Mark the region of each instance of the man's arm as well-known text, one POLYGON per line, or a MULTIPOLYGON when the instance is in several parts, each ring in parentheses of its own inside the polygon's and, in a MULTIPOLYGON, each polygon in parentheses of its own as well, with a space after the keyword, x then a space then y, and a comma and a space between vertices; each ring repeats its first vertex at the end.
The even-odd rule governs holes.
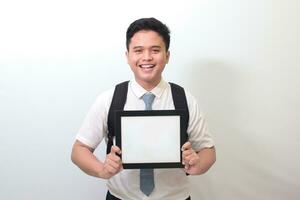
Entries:
POLYGON ((75 164, 83 171, 89 175, 96 177, 107 179, 108 179, 116 174, 123 169, 120 157, 116 155, 121 153, 120 149, 116 146, 112 146, 111 151, 111 153, 107 155, 105 161, 103 162, 97 159, 97 157, 93 154, 94 150, 90 147, 77 140, 76 140, 73 146, 71 157, 72 162, 75 164))
POLYGON ((215 148, 213 147, 209 148, 205 148, 201 150, 198 152, 194 151, 192 147, 190 142, 186 142, 182 147, 182 151, 183 163, 185 166, 185 172, 191 175, 199 175, 204 173, 215 163, 216 159, 216 155, 215 148))

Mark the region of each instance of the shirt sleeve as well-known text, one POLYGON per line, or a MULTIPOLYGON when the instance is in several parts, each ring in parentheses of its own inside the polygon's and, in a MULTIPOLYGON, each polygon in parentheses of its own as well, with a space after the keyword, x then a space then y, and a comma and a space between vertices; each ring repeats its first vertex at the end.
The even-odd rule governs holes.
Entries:
POLYGON ((90 108, 76 136, 76 139, 88 146, 94 149, 96 149, 103 139, 103 138, 107 136, 107 117, 109 108, 111 103, 113 92, 113 90, 109 90, 99 95, 96 100, 90 108))
POLYGON ((204 148, 209 148, 214 146, 214 142, 208 129, 206 121, 203 115, 200 110, 199 106, 195 98, 188 92, 186 92, 187 102, 188 102, 189 114, 189 124, 187 132, 189 136, 189 140, 191 143, 194 150, 199 151, 204 148))

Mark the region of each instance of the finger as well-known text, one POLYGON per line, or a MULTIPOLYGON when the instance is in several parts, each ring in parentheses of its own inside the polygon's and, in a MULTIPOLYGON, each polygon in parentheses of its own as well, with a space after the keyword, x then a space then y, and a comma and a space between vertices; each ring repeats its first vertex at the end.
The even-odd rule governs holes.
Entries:
POLYGON ((185 168, 189 168, 189 161, 191 161, 184 158, 182 160, 182 166, 183 164, 185 168))
POLYGON ((196 153, 194 154, 190 157, 189 158, 188 164, 193 166, 194 165, 198 163, 199 162, 199 158, 197 154, 196 153))
POLYGON ((190 160, 188 164, 191 166, 192 166, 196 165, 199 161, 198 158, 194 158, 190 160))
POLYGON ((186 150, 182 152, 182 156, 183 164, 190 162, 189 161, 188 159, 187 161, 187 157, 193 153, 189 150, 186 150))
POLYGON ((121 152, 121 151, 119 147, 114 145, 111 147, 111 153, 115 154, 119 154, 120 156, 121 152))
POLYGON ((191 152, 191 153, 185 156, 186 161, 187 160, 190 160, 194 158, 197 158, 198 156, 196 152, 191 152))
POLYGON ((107 172, 111 175, 113 175, 117 173, 118 171, 119 170, 110 165, 106 165, 105 168, 107 172))
POLYGON ((184 169, 185 173, 190 174, 190 166, 186 167, 184 169))
POLYGON ((116 170, 120 170, 122 166, 122 163, 119 157, 115 155, 113 156, 109 156, 106 158, 105 165, 108 166, 115 168, 116 170), (116 158, 117 161, 116 161, 110 158, 112 157, 116 158))
POLYGON ((107 162, 113 162, 119 165, 122 165, 122 161, 120 157, 114 154, 108 154, 106 158, 107 162))
POLYGON ((120 162, 116 162, 110 159, 107 159, 106 163, 108 167, 109 166, 110 166, 116 169, 120 168, 120 164, 121 166, 120 162))
POLYGON ((120 163, 121 161, 120 157, 113 153, 107 155, 107 159, 109 159, 115 162, 120 163))
POLYGON ((194 150, 192 153, 187 155, 183 157, 183 163, 190 165, 193 165, 197 163, 199 158, 196 152, 194 150))
POLYGON ((190 160, 189 157, 185 156, 183 157, 182 158, 182 164, 184 165, 188 164, 190 160))
POLYGON ((182 163, 184 164, 182 165, 189 165, 190 159, 184 158, 182 163))
POLYGON ((194 153, 194 150, 190 149, 188 150, 186 150, 182 152, 183 157, 186 157, 194 153))
POLYGON ((190 142, 186 142, 182 147, 181 150, 183 151, 191 148, 191 143, 190 142))
POLYGON ((187 163, 185 163, 185 170, 188 170, 190 167, 191 166, 187 163))

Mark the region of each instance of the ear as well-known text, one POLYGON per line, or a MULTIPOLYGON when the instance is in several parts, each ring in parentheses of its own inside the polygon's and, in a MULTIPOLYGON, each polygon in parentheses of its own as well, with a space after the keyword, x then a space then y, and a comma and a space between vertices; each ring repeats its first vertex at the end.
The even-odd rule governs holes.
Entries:
POLYGON ((170 51, 167 51, 166 56, 166 63, 170 62, 169 61, 170 55, 170 51))
POLYGON ((127 61, 128 65, 129 63, 129 52, 127 51, 126 50, 125 54, 127 61))

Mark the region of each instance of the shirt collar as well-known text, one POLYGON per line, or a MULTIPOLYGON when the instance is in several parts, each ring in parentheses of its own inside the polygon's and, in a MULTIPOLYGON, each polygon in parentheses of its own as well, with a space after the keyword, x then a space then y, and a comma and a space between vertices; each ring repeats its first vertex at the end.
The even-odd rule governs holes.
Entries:
POLYGON ((141 98, 145 93, 150 92, 155 95, 156 98, 160 98, 165 89, 167 88, 168 84, 167 82, 162 79, 161 80, 157 86, 150 91, 145 90, 144 88, 137 83, 135 79, 132 79, 130 82, 130 87, 134 94, 139 98, 141 98))

